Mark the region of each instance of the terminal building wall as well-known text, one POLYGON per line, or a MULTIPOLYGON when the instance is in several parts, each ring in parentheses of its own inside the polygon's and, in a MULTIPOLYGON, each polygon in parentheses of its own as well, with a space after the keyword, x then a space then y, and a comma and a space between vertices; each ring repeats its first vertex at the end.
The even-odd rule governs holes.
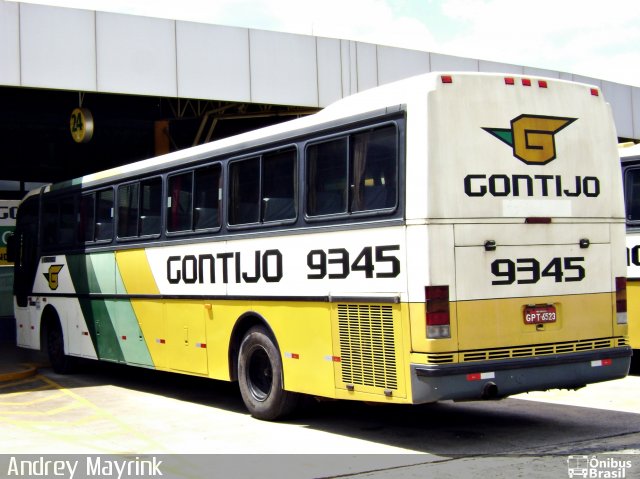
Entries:
POLYGON ((316 107, 323 107, 338 99, 368 88, 416 74, 432 71, 457 70, 537 75, 586 82, 600 87, 612 107, 619 138, 640 139, 640 88, 562 72, 344 40, 93 11, 0 1, 0 85, 98 92, 316 107))

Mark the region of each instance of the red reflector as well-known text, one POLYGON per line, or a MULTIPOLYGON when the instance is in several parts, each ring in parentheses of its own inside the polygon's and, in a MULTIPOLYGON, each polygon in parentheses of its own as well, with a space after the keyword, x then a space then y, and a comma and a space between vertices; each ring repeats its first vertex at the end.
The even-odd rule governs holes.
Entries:
POLYGON ((548 86, 547 81, 541 80, 538 81, 538 86, 541 88, 547 88, 548 86))
POLYGON ((515 83, 515 82, 514 78, 510 77, 505 77, 505 79, 504 80, 506 85, 514 85, 515 83))
POLYGON ((603 359, 602 361, 602 365, 605 366, 610 366, 612 363, 612 359, 603 359))
POLYGON ((531 86, 531 80, 529 79, 522 79, 522 85, 525 86, 531 86))
POLYGON ((122 340, 126 340, 127 338, 127 336, 122 336, 121 338, 122 340))
POLYGON ((452 77, 453 76, 447 75, 442 75, 441 78, 442 83, 445 84, 450 84, 453 82, 452 77))
POLYGON ((481 379, 481 374, 479 373, 474 373, 470 374, 467 374, 467 380, 470 381, 477 381, 481 379))
POLYGON ((597 88, 591 88, 591 90, 590 91, 592 96, 599 96, 599 92, 597 88))
POLYGON ((529 217, 525 219, 525 223, 530 224, 550 224, 551 222, 551 218, 549 217, 529 217))

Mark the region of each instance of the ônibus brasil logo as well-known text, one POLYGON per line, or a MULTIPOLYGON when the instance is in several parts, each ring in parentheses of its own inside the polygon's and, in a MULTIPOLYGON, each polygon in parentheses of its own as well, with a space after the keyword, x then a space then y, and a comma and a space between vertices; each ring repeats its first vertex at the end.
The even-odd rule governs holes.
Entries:
POLYGON ((483 129, 506 144, 512 147, 514 156, 525 163, 531 165, 544 165, 556 159, 555 134, 574 122, 577 118, 571 118, 523 114, 511 120, 511 128, 493 128, 483 127, 483 129))

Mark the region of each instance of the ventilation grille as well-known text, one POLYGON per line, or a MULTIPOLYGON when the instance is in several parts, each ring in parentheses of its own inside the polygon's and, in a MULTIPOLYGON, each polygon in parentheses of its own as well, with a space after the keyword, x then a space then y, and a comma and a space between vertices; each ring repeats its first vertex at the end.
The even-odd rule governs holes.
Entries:
POLYGON ((338 310, 339 334, 342 374, 342 381, 347 384, 377 387, 393 390, 397 389, 397 378, 393 315, 392 306, 361 305, 339 305, 338 310))
POLYGON ((462 361, 476 361, 517 358, 522 358, 554 354, 573 353, 608 348, 625 345, 625 338, 601 338, 572 342, 554 343, 517 347, 486 350, 482 350, 462 352, 462 361))
MULTIPOLYGON (((524 358, 544 355, 555 354, 572 353, 606 348, 627 346, 628 342, 626 338, 622 337, 615 337, 613 338, 602 338, 572 342, 553 343, 506 348, 483 350, 464 351, 460 352, 462 362, 518 358, 524 358)), ((427 353, 427 364, 448 364, 457 362, 456 357, 453 353, 448 352, 446 353, 427 353)))

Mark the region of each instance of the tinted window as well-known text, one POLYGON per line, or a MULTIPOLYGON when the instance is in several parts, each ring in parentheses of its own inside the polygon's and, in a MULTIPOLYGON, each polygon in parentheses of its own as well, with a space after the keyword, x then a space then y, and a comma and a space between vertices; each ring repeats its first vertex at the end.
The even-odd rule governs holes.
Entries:
POLYGON ((76 199, 71 195, 66 197, 51 199, 47 197, 44 201, 42 231, 43 244, 46 246, 69 246, 74 244, 76 240, 77 234, 78 219, 76 215, 75 203, 76 199))
POLYGON ((219 208, 221 168, 219 164, 208 167, 199 169, 194 172, 194 211, 193 218, 195 230, 202 229, 216 228, 220 226, 219 215, 219 208))
POLYGON ((119 186, 118 191, 118 236, 122 238, 139 236, 158 235, 161 230, 161 205, 162 183, 161 178, 151 178, 143 181, 119 186))
POLYGON ((296 149, 290 149, 286 150, 266 153, 259 157, 233 162, 230 166, 230 196, 229 221, 230 225, 277 221, 296 218, 295 196, 296 168, 296 149))
POLYGON ((90 193, 92 194, 82 195, 80 202, 80 223, 77 231, 78 235, 78 241, 81 243, 94 241, 95 217, 95 193, 90 193))
POLYGON ((306 150, 307 194, 307 215, 314 216, 394 208, 397 201, 397 131, 394 125, 384 127, 357 133, 338 139, 310 145, 306 150))
POLYGON ((193 192, 193 172, 189 172, 169 177, 168 190, 169 197, 167 203, 168 207, 167 212, 167 230, 171 232, 192 230, 193 192))
POLYGON ((138 201, 139 183, 132 183, 134 184, 123 185, 118 188, 118 237, 133 237, 138 235, 138 201))
POLYGON ((113 221, 114 223, 113 213, 114 193, 112 189, 106 189, 98 192, 96 196, 96 213, 95 236, 95 241, 107 241, 112 239, 113 235, 113 221))

